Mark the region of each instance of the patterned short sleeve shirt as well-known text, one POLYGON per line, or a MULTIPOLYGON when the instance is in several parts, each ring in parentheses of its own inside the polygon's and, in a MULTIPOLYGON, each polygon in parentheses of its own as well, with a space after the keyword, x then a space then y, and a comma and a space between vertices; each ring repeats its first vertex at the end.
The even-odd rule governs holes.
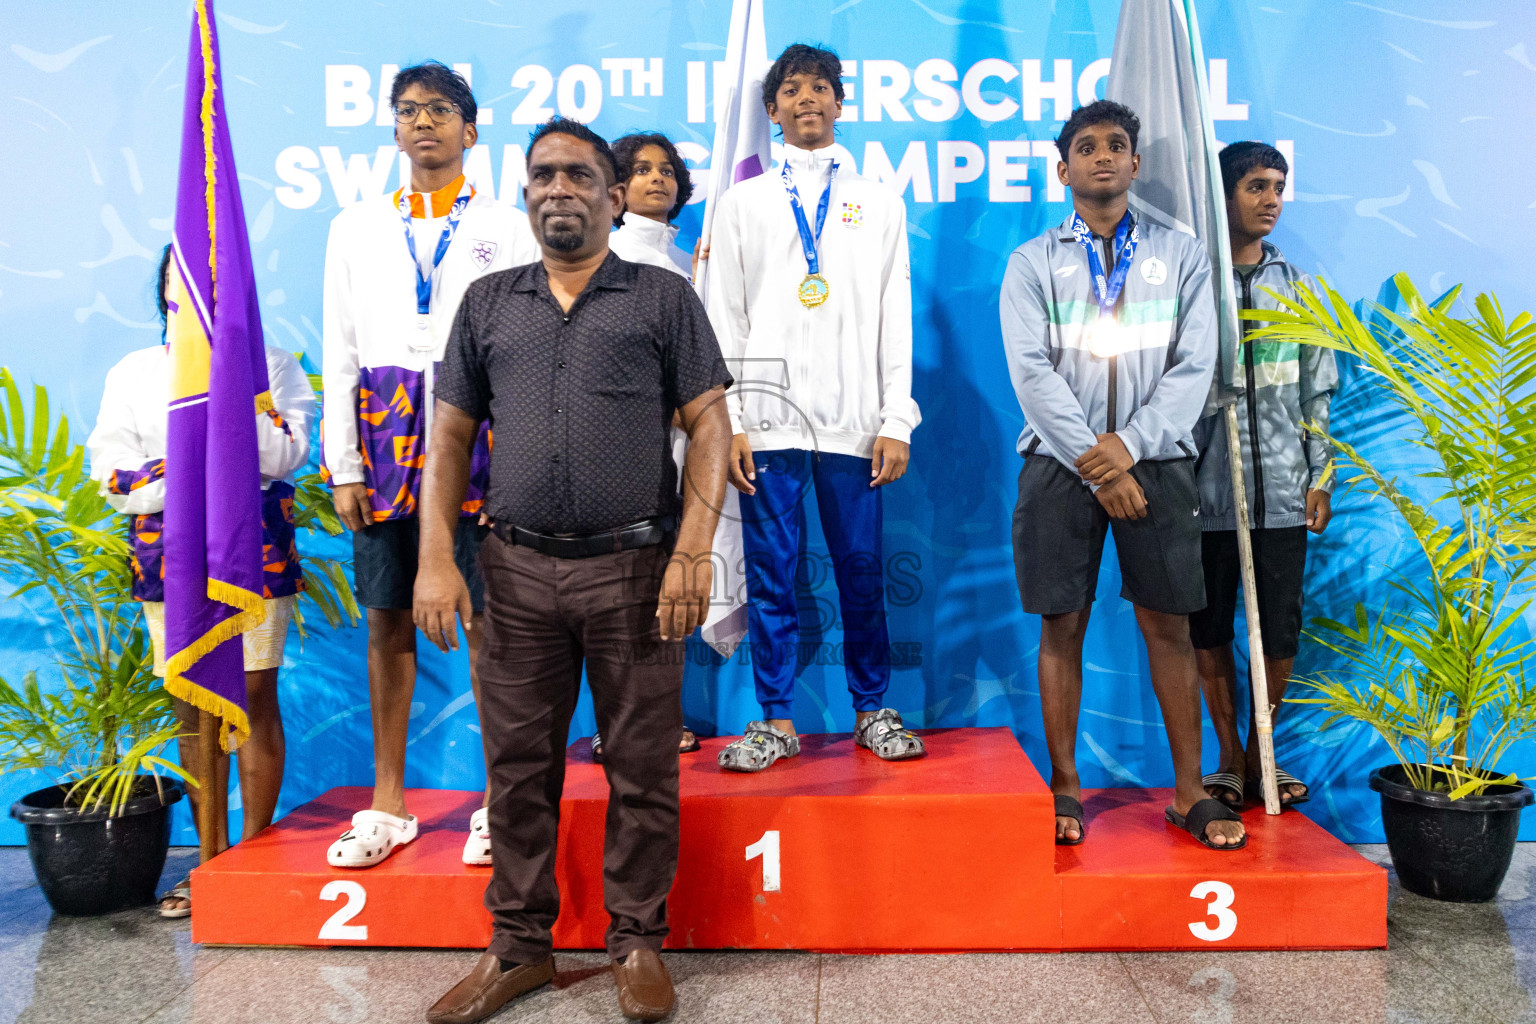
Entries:
POLYGON ((733 383, 703 307, 687 281, 669 270, 629 263, 610 253, 567 313, 552 296, 542 262, 487 275, 470 286, 459 309, 435 386, 435 397, 491 424, 494 434, 487 507, 496 520, 546 534, 587 534, 681 511, 668 431, 674 411, 706 392, 733 383))

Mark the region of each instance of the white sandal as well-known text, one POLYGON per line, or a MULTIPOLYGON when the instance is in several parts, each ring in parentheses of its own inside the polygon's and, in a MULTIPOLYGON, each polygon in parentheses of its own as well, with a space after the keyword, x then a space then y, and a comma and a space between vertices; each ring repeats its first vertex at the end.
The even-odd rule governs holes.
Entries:
POLYGON ((414 815, 401 818, 379 811, 365 810, 356 813, 351 820, 351 827, 328 849, 327 860, 331 866, 350 868, 368 868, 382 862, 397 848, 413 841, 417 835, 417 819, 414 815))
POLYGON ((470 832, 462 853, 462 862, 467 865, 483 866, 492 864, 491 843, 487 808, 481 807, 473 813, 470 820, 470 832))
POLYGON ((175 919, 184 918, 191 916, 191 902, 190 877, 188 877, 160 897, 160 904, 158 908, 159 917, 175 919), (186 905, 181 907, 167 908, 164 904, 171 900, 186 901, 186 905))

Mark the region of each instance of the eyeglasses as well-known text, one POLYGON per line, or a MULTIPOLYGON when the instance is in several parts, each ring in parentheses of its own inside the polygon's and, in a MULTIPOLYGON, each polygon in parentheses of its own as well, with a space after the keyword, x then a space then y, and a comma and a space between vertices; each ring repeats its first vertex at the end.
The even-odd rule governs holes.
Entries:
POLYGON ((458 112, 457 108, 448 103, 439 101, 421 105, 411 102, 402 102, 393 109, 396 122, 400 124, 412 124, 418 119, 420 112, 424 109, 433 123, 437 125, 444 125, 458 112))

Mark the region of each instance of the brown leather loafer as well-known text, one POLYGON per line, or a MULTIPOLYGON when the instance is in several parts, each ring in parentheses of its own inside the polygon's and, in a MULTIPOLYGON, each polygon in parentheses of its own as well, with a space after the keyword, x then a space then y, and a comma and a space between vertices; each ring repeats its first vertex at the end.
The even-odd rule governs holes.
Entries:
POLYGON ((612 966, 618 990, 618 1001, 622 1013, 627 1019, 653 1022, 663 1020, 674 1008, 674 990, 667 970, 657 953, 647 948, 633 950, 623 961, 615 961, 612 966))
POLYGON ((553 956, 538 964, 522 966, 503 972, 497 957, 488 952, 481 956, 474 969, 453 987, 427 1011, 426 1020, 431 1024, 472 1024, 494 1013, 511 1000, 551 981, 554 976, 553 956))

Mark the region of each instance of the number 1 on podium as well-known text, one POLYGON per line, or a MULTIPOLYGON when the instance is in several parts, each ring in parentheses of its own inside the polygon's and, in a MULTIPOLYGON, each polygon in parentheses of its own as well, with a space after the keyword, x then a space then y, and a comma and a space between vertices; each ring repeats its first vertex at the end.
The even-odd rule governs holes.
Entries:
POLYGON ((776 830, 765 831, 760 839, 745 848, 745 860, 750 861, 758 856, 762 856, 762 891, 767 892, 780 892, 780 833, 776 830))

